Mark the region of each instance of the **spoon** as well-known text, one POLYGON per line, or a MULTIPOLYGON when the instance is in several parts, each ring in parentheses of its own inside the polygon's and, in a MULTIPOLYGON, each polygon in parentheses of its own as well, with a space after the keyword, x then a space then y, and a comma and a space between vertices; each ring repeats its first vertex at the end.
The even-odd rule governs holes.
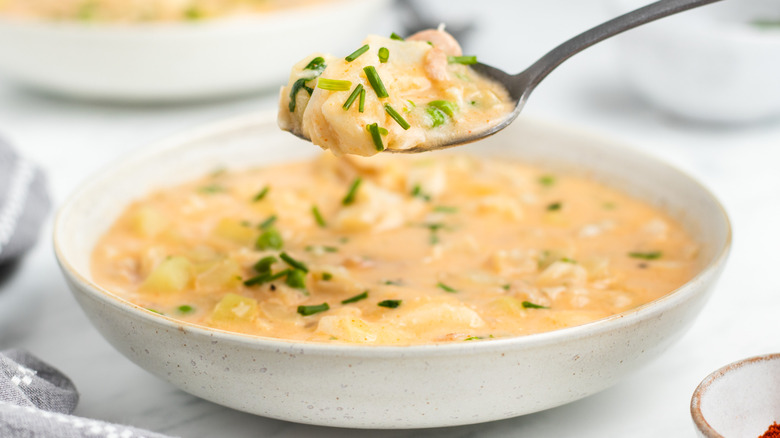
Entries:
POLYGON ((515 109, 499 123, 484 130, 467 136, 455 138, 440 144, 423 144, 407 149, 386 149, 387 152, 398 153, 417 153, 447 148, 476 141, 489 136, 505 128, 517 118, 529 96, 538 84, 551 72, 563 62, 581 51, 599 42, 625 31, 655 20, 721 0, 660 0, 606 22, 574 37, 555 48, 522 72, 512 75, 493 67, 479 63, 470 66, 477 72, 503 85, 515 103, 515 109))

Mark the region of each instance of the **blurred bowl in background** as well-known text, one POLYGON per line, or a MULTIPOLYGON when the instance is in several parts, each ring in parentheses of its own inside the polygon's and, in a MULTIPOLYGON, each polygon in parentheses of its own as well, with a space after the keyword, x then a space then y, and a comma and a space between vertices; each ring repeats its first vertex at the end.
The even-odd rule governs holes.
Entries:
POLYGON ((780 354, 770 354, 746 359, 728 365, 714 372, 704 379, 694 392, 691 403, 691 414, 699 436, 705 438, 742 437, 760 437, 775 422, 780 421, 780 394, 777 389, 780 378, 780 354))
MULTIPOLYGON (((629 83, 643 98, 667 112, 690 119, 707 122, 740 123, 764 120, 780 115, 780 9, 776 0, 727 0, 722 2, 679 14, 628 32, 617 39, 620 61, 629 83)), ((647 0, 614 0, 613 4, 623 13, 647 3, 647 0)))
POLYGON ((170 102, 218 98, 277 87, 286 82, 291 66, 316 48, 325 51, 347 51, 360 43, 388 6, 391 0, 341 0, 237 18, 217 18, 194 22, 124 23, 36 21, 0 18, 0 73, 21 84, 56 94, 83 99, 125 102, 170 102))

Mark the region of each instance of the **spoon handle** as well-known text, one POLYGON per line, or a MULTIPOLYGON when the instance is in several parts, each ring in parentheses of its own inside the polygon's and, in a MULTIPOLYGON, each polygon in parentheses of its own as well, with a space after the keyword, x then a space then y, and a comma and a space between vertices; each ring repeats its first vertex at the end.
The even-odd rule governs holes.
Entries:
POLYGON ((517 76, 525 76, 525 83, 526 94, 530 93, 540 81, 563 62, 577 53, 595 44, 620 33, 638 26, 673 14, 715 2, 721 0, 660 0, 611 20, 582 33, 563 43, 548 53, 517 76))

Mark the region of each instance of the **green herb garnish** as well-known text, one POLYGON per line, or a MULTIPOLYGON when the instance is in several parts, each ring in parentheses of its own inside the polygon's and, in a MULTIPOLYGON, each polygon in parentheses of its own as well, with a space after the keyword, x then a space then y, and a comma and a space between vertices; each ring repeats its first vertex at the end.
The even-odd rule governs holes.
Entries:
POLYGON ((326 311, 330 309, 329 305, 326 303, 322 303, 324 304, 316 305, 304 306, 302 305, 297 307, 297 313, 303 316, 309 316, 318 313, 326 311))
POLYGON ((408 130, 410 128, 410 124, 393 108, 389 104, 385 104, 385 110, 404 130, 408 130))
POLYGON ((385 300, 378 303, 378 306, 382 307, 391 308, 393 309, 399 307, 402 301, 403 300, 385 300))
POLYGON ((459 292, 455 289, 441 282, 440 281, 437 285, 437 287, 449 293, 456 293, 459 292))
POLYGON ((270 227, 276 222, 278 218, 276 215, 272 215, 261 223, 259 224, 258 228, 261 229, 266 229, 270 227))
POLYGON ((428 103, 429 106, 436 108, 440 110, 450 117, 454 117, 454 115, 458 108, 456 104, 452 102, 444 100, 436 100, 428 103))
POLYGON ((448 63, 453 64, 457 63, 458 64, 468 65, 472 65, 477 63, 477 56, 448 56, 448 63))
POLYGON ((332 246, 326 246, 324 245, 320 246, 308 245, 310 246, 306 246, 305 250, 311 252, 320 249, 325 252, 332 253, 338 252, 339 248, 332 246))
POLYGON ((311 210, 316 222, 320 227, 325 228, 327 225, 327 223, 321 214, 317 206, 313 206, 311 210))
POLYGON ((549 309, 549 307, 540 305, 527 301, 523 301, 521 304, 523 308, 543 309, 549 309))
POLYGON ((304 290, 305 286, 306 272, 302 270, 298 269, 291 269, 287 274, 285 283, 289 286, 296 289, 304 290))
POLYGON ((197 192, 204 194, 214 194, 223 192, 226 190, 223 186, 216 184, 213 184, 205 186, 199 188, 197 192))
POLYGON ((189 305, 182 305, 177 308, 177 311, 181 314, 188 314, 194 312, 195 308, 193 306, 189 305))
POLYGON ((538 178, 538 182, 542 185, 548 187, 553 186, 556 182, 556 177, 552 175, 543 175, 538 178))
POLYGON ((308 81, 314 78, 302 78, 294 82, 289 95, 290 101, 288 108, 290 112, 294 112, 296 108, 296 100, 298 92, 302 89, 306 90, 311 97, 314 89, 305 85, 308 81))
POLYGON ((439 213, 454 214, 458 212, 460 210, 456 207, 446 206, 437 206, 433 208, 433 211, 439 213))
POLYGON ((463 340, 465 341, 480 340, 485 338, 478 336, 471 336, 463 340))
POLYGON ((310 70, 315 71, 317 75, 321 74, 325 69, 327 67, 325 63, 325 59, 322 57, 316 57, 310 61, 304 68, 304 70, 310 70))
POLYGON ((389 285, 398 286, 402 286, 403 284, 401 280, 387 280, 382 284, 389 285))
POLYGON ((380 98, 385 98, 389 96, 389 95, 385 87, 374 66, 368 66, 363 69, 369 82, 376 94, 380 98))
POLYGON ((321 276, 322 280, 325 281, 330 281, 333 277, 333 275, 329 272, 323 272, 321 276))
POLYGON ((360 93, 358 109, 360 113, 363 113, 365 108, 365 102, 366 90, 362 89, 360 93))
POLYGON ((356 50, 344 59, 348 62, 352 62, 364 53, 369 50, 370 46, 366 44, 356 50))
POLYGON ((342 205, 350 205, 354 203, 356 198, 357 192, 362 182, 362 178, 358 177, 353 181, 346 195, 342 200, 342 205))
POLYGON ((388 61, 389 57, 389 51, 390 50, 385 47, 381 47, 378 52, 378 57, 381 63, 385 63, 388 61))
POLYGON ((556 202, 548 205, 546 208, 549 211, 556 211, 561 210, 562 206, 562 203, 558 202, 556 202))
POLYGON ((363 88, 362 84, 358 84, 355 88, 354 90, 342 106, 343 110, 349 110, 349 109, 353 103, 361 94, 363 92, 363 88))
POLYGON ((264 188, 253 197, 253 202, 258 202, 264 199, 270 190, 270 186, 265 186, 264 188))
POLYGON ((271 272, 271 266, 279 260, 274 256, 268 256, 261 259, 253 265, 253 269, 260 274, 267 274, 271 272))
POLYGON ((304 271, 304 273, 308 273, 309 271, 308 267, 304 263, 297 260, 293 258, 283 251, 279 256, 279 257, 290 266, 296 270, 304 271))
POLYGON ((367 129, 369 132, 375 147, 377 151, 384 151, 385 148, 382 139, 381 135, 380 128, 377 123, 367 125, 367 129))
POLYGON ((348 304, 357 302, 368 298, 368 290, 367 290, 363 292, 362 293, 341 301, 342 304, 348 304))
POLYGON ((349 90, 351 86, 351 82, 347 80, 330 79, 326 78, 320 78, 317 82, 317 88, 323 89, 329 91, 345 91, 349 90))
POLYGON ((415 184, 410 193, 412 197, 420 198, 421 199, 427 202, 431 201, 431 196, 423 192, 422 188, 420 184, 415 184))
POLYGON ((430 120, 430 127, 435 128, 439 126, 444 124, 447 120, 447 116, 443 111, 435 107, 429 106, 425 108, 430 120))
POLYGON ((404 38, 394 32, 392 32, 389 38, 393 40, 404 41, 404 38))
POLYGON ((662 251, 654 251, 650 252, 629 252, 629 257, 646 260, 655 260, 661 258, 662 255, 662 251))
POLYGON ((280 233, 275 227, 269 226, 265 230, 258 238, 255 245, 258 250, 262 250, 273 249, 280 250, 283 246, 283 241, 282 237, 280 233))

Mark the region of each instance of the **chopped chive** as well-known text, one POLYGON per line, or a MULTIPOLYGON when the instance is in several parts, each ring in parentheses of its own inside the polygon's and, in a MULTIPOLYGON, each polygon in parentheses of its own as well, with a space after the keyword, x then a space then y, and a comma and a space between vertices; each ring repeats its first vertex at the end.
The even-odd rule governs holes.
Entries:
POLYGON ((304 263, 294 259, 286 253, 282 252, 279 256, 281 259, 294 269, 302 271, 307 274, 309 271, 308 267, 304 263))
POLYGON ((385 87, 374 66, 368 66, 363 69, 369 82, 376 94, 380 98, 385 98, 389 96, 389 95, 385 87))
POLYGON ((401 280, 387 280, 382 284, 389 285, 398 286, 402 286, 403 284, 401 280))
POLYGON ((150 308, 146 308, 146 310, 147 310, 154 313, 161 315, 165 315, 164 313, 154 309, 150 308))
POLYGON ((478 336, 471 336, 463 340, 465 341, 480 340, 485 338, 478 336))
POLYGON ((305 316, 309 316, 318 313, 326 311, 330 309, 329 305, 326 303, 322 303, 324 304, 317 305, 303 306, 305 305, 298 306, 297 311, 300 315, 305 316))
POLYGON ((546 208, 549 211, 556 211, 561 210, 562 206, 562 203, 558 202, 556 202, 548 205, 546 208))
POLYGON ((313 70, 319 74, 323 72, 326 67, 325 60, 323 57, 316 57, 310 61, 303 70, 313 70))
POLYGON ((320 246, 308 245, 310 246, 306 246, 305 250, 311 252, 316 250, 319 249, 325 252, 332 253, 338 252, 338 248, 333 246, 320 246))
POLYGON ((662 255, 662 251, 654 251, 650 252, 629 252, 629 257, 646 260, 655 260, 661 258, 662 255))
POLYGON ((317 82, 317 88, 318 88, 330 91, 345 91, 349 90, 351 86, 351 82, 347 80, 330 79, 324 78, 319 78, 317 82))
POLYGON ((477 63, 477 56, 448 56, 448 63, 452 64, 457 63, 457 64, 470 65, 477 63))
POLYGON ((389 104, 385 104, 385 110, 404 130, 408 130, 410 128, 410 124, 393 108, 389 104))
POLYGON ((195 308, 193 306, 189 305, 182 305, 177 308, 177 311, 181 314, 188 314, 194 312, 195 308))
POLYGON ((460 210, 456 207, 446 206, 435 206, 433 210, 434 212, 450 214, 454 214, 458 212, 460 210))
POLYGON ((296 108, 296 101, 297 95, 301 89, 306 90, 311 97, 313 92, 312 88, 305 85, 305 83, 314 78, 301 78, 296 81, 291 88, 290 95, 289 93, 290 101, 288 106, 289 112, 294 112, 296 108))
POLYGON ((378 306, 383 307, 389 308, 393 309, 399 307, 402 301, 403 300, 385 300, 378 303, 378 306))
POLYGON ((324 228, 328 225, 327 224, 325 220, 321 214, 317 206, 316 205, 312 207, 312 213, 315 219, 315 220, 320 227, 324 228))
POLYGON ((274 281, 281 278, 288 276, 292 271, 292 269, 286 269, 281 271, 280 271, 268 277, 268 281, 274 281))
POLYGON ((272 215, 260 224, 259 227, 261 229, 266 229, 270 227, 276 222, 278 218, 276 215, 272 215))
POLYGON ((211 194, 220 193, 225 191, 225 188, 223 186, 216 184, 213 184, 205 186, 199 188, 198 191, 200 193, 207 194, 211 194))
POLYGON ((440 281, 437 285, 437 287, 449 293, 456 293, 459 292, 455 289, 441 282, 440 281))
POLYGON ((368 290, 367 290, 363 292, 362 293, 341 301, 342 304, 348 304, 357 302, 368 298, 368 290))
POLYGON ((323 281, 330 281, 333 277, 333 275, 329 272, 323 272, 321 277, 323 281))
POLYGON ((356 50, 344 59, 348 62, 352 62, 364 53, 369 50, 369 46, 370 45, 366 44, 356 50))
POLYGON ((423 192, 422 188, 420 184, 415 184, 410 194, 413 197, 419 198, 427 202, 431 202, 431 196, 423 192))
MULTIPOLYGON (((386 129, 382 127, 377 125, 377 128, 380 134, 384 136, 388 135, 389 131, 386 129)), ((366 125, 366 131, 370 133, 370 125, 366 125)))
POLYGON ((265 186, 264 188, 253 197, 253 202, 258 202, 264 199, 270 190, 270 186, 265 186))
POLYGON ((561 262, 573 264, 577 264, 576 260, 566 257, 562 257, 560 260, 561 262))
POLYGON ((244 281, 244 285, 248 287, 260 285, 270 281, 271 277, 270 273, 265 273, 256 276, 244 281))
POLYGON ((430 120, 430 127, 435 128, 439 126, 444 124, 447 120, 446 114, 441 110, 434 107, 429 106, 425 108, 430 120))
POLYGON ((366 93, 365 89, 362 89, 360 93, 359 102, 359 112, 362 113, 364 112, 365 104, 365 99, 366 93))
POLYGON ((551 175, 544 175, 539 177, 538 182, 542 185, 548 187, 552 186, 556 183, 556 179, 555 176, 551 175))
POLYGON ((367 125, 367 128, 370 134, 375 147, 377 151, 384 151, 385 148, 381 136, 380 129, 377 123, 367 125))
POLYGON ((522 305, 523 308, 544 309, 549 309, 549 307, 537 304, 527 301, 522 301, 521 305, 522 305))
POLYGON ((358 84, 355 88, 354 90, 342 106, 343 110, 349 110, 349 109, 353 103, 357 98, 363 91, 363 87, 362 84, 358 84))
POLYGON ((289 286, 296 289, 305 290, 305 286, 306 272, 302 270, 298 269, 291 269, 287 274, 286 278, 285 283, 289 286))
POLYGON ((445 100, 436 100, 428 103, 429 106, 436 108, 440 110, 450 117, 454 117, 454 115, 458 108, 456 104, 452 102, 445 100))
POLYGON ((342 201, 342 205, 352 205, 355 201, 357 192, 362 181, 361 177, 357 177, 353 182, 350 187, 347 194, 342 201))
POLYGON ((394 32, 392 32, 389 38, 393 40, 404 41, 404 38, 394 32))
POLYGON ((385 63, 388 61, 389 57, 389 51, 390 50, 385 47, 381 47, 378 52, 378 57, 381 63, 385 63))
POLYGON ((506 291, 510 290, 511 286, 511 284, 505 284, 501 286, 502 289, 506 291))
POLYGON ((253 265, 253 269, 260 274, 267 274, 271 272, 271 266, 279 260, 273 256, 268 256, 261 259, 253 265))
POLYGON ((277 229, 273 227, 268 227, 258 238, 255 245, 258 250, 274 249, 278 250, 283 247, 283 241, 281 235, 277 229))

